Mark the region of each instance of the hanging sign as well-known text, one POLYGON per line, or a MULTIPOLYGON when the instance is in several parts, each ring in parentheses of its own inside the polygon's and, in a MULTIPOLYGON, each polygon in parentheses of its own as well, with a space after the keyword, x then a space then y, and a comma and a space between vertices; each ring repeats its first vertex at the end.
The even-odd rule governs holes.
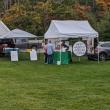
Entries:
POLYGON ((85 55, 86 51, 86 46, 83 42, 79 41, 80 42, 76 42, 73 46, 73 51, 76 56, 81 56, 85 55))

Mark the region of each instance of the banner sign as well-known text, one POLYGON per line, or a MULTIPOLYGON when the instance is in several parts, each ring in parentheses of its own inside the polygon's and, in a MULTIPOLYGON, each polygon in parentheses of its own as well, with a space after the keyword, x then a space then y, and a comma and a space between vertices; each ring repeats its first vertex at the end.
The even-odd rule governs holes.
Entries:
POLYGON ((37 59, 37 54, 36 50, 32 49, 34 50, 30 51, 30 60, 32 61, 36 61, 37 59))
POLYGON ((18 51, 11 51, 11 61, 18 61, 18 51))
POLYGON ((81 56, 85 55, 86 51, 86 46, 83 42, 79 41, 80 42, 76 42, 73 46, 73 51, 76 56, 81 56))

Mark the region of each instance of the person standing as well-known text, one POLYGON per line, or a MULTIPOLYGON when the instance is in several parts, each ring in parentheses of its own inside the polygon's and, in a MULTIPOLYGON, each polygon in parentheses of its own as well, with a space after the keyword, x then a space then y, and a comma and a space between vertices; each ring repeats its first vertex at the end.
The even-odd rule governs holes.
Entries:
POLYGON ((68 47, 65 43, 65 40, 64 42, 63 40, 61 45, 64 49, 65 47, 68 52, 69 49, 69 45, 68 47))
POLYGON ((47 45, 47 56, 48 64, 53 64, 53 57, 54 47, 52 43, 51 42, 50 40, 47 45))
POLYGON ((44 61, 46 65, 47 63, 47 41, 45 41, 45 43, 43 47, 44 49, 44 61))

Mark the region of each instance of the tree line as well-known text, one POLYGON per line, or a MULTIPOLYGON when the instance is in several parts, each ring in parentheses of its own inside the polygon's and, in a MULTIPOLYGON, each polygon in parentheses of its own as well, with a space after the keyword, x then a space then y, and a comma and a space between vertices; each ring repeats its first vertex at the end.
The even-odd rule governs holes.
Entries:
POLYGON ((101 41, 102 40, 109 40, 110 34, 110 1, 108 0, 1 0, 0 3, 0 16, 3 21, 10 27, 10 29, 16 28, 16 27, 27 31, 37 35, 43 35, 46 31, 47 30, 51 20, 53 19, 68 20, 66 19, 77 20, 88 20, 95 29, 99 32, 101 41))

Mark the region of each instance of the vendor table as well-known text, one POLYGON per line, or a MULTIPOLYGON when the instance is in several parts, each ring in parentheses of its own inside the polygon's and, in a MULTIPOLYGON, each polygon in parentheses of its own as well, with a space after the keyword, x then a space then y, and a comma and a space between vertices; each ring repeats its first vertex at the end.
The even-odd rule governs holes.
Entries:
POLYGON ((30 60, 30 49, 28 52, 27 50, 23 51, 17 48, 5 48, 3 49, 3 53, 4 53, 6 57, 10 57, 11 53, 10 55, 11 51, 18 51, 18 54, 19 60, 30 60))
POLYGON ((20 49, 16 48, 3 48, 3 52, 6 53, 10 53, 12 51, 18 51, 20 49))
POLYGON ((53 58, 54 60, 54 64, 57 64, 57 61, 60 61, 60 53, 61 55, 61 64, 69 64, 72 60, 71 52, 69 51, 65 51, 67 52, 60 52, 62 53, 58 52, 54 52, 53 58))
POLYGON ((11 51, 18 51, 20 49, 16 48, 3 48, 3 52, 5 55, 6 56, 10 56, 11 51))

